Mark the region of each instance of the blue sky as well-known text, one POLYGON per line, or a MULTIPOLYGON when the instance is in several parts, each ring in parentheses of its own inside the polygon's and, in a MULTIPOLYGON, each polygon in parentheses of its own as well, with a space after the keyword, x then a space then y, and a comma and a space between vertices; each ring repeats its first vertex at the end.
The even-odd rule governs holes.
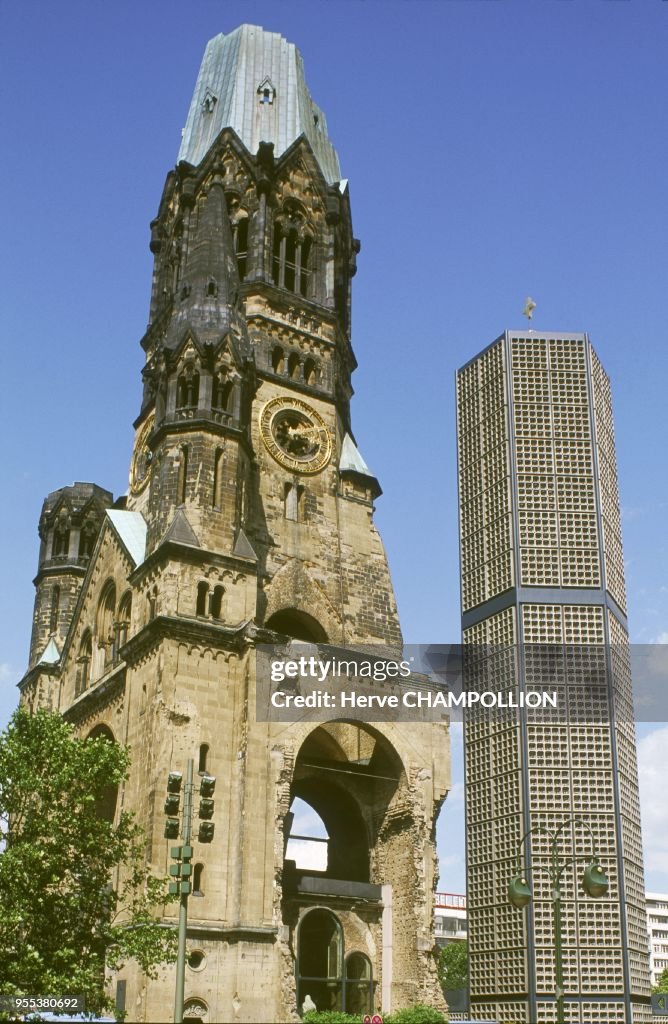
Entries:
MULTIPOLYGON (((274 3, 152 0, 106 4, 68 0, 58 5, 25 0, 3 5, 0 71, 5 156, 3 161, 2 336, 5 499, 0 509, 6 583, 0 595, 3 644, 0 659, 0 723, 12 712, 28 651, 40 505, 47 492, 76 480, 92 480, 120 494, 126 488, 134 418, 139 410, 141 353, 138 342, 146 326, 151 269, 148 227, 175 156, 206 39, 246 20, 280 32, 300 47, 313 97, 323 108, 351 190, 355 231, 363 243, 354 287, 353 342, 359 361, 352 418, 360 450, 385 487, 376 512, 391 562, 406 640, 445 643, 458 638, 459 605, 453 389, 455 369, 507 328, 519 326, 525 296, 534 296, 536 329, 588 331, 613 382, 632 638, 637 642, 668 641, 667 451, 668 191, 665 186, 668 4, 658 2, 483 2, 343 0, 274 3)), ((644 812, 657 837, 648 844, 648 882, 653 889, 668 889, 668 820, 661 818, 668 768, 654 762, 668 742, 668 731, 644 726, 641 753, 644 812)), ((442 818, 443 889, 462 889, 460 785, 442 818)))

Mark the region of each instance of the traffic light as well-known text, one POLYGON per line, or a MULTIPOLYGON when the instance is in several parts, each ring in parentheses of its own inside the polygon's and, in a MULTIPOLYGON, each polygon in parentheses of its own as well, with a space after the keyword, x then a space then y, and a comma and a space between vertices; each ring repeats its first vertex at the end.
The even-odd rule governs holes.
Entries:
POLYGON ((215 777, 208 775, 201 776, 200 787, 200 799, 198 812, 198 816, 201 821, 198 836, 200 842, 211 842, 214 834, 214 823, 210 820, 213 816, 215 802, 213 798, 216 781, 215 777))
POLYGON ((171 848, 171 859, 177 862, 169 866, 169 875, 176 880, 169 883, 169 893, 179 895, 189 895, 192 890, 192 884, 190 880, 192 875, 192 866, 190 862, 193 854, 193 849, 191 845, 183 845, 171 848))
POLYGON ((180 823, 178 818, 167 818, 165 821, 164 836, 168 839, 174 839, 179 837, 180 823))
POLYGON ((178 816, 180 809, 180 796, 182 781, 182 774, 179 772, 170 772, 168 776, 167 789, 167 794, 164 805, 164 810, 167 816, 165 823, 164 836, 169 839, 178 838, 180 830, 180 820, 178 816))
POLYGON ((213 838, 215 827, 213 822, 209 821, 202 821, 199 828, 198 838, 201 843, 210 843, 213 838))
POLYGON ((200 797, 210 797, 213 795, 215 788, 216 780, 215 776, 205 775, 201 777, 200 786, 200 797))
POLYGON ((202 798, 199 805, 199 815, 200 819, 210 819, 213 817, 214 807, 214 799, 202 798))

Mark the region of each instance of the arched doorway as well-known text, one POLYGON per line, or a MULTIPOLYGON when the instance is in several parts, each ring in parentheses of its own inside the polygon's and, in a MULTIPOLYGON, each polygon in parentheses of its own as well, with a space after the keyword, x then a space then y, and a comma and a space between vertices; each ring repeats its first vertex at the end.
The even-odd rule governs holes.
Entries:
POLYGON ((306 912, 299 923, 297 950, 297 1000, 300 1013, 314 1008, 319 1011, 343 1011, 347 1013, 364 1015, 373 1011, 373 982, 371 961, 366 954, 356 951, 345 955, 343 928, 339 919, 331 910, 320 907, 306 912))
MULTIPOLYGON (((307 736, 297 756, 291 789, 291 803, 284 827, 286 846, 284 882, 287 891, 299 884, 300 873, 306 870, 311 875, 360 883, 370 883, 370 851, 375 842, 377 830, 394 795, 404 776, 401 761, 387 740, 369 726, 355 722, 333 721, 318 726, 307 736), (310 865, 300 870, 294 856, 295 841, 310 846, 310 865), (311 834, 294 820, 298 808, 307 821, 309 810, 311 823, 320 822, 320 830, 311 834)), ((317 891, 325 892, 321 885, 317 891)))
POLYGON ((338 919, 329 909, 317 908, 307 912, 299 923, 297 953, 297 1001, 300 1011, 312 1009, 311 1002, 318 1011, 343 1010, 343 931, 338 919))

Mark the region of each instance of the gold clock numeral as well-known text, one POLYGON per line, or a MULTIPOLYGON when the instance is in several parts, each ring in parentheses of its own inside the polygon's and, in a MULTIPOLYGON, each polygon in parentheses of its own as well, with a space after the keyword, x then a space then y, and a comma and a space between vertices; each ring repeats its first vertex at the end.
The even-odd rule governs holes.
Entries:
POLYGON ((148 440, 153 430, 154 424, 154 414, 152 413, 144 423, 137 437, 131 462, 129 483, 131 494, 136 495, 141 494, 149 482, 150 474, 152 453, 148 445, 148 440))

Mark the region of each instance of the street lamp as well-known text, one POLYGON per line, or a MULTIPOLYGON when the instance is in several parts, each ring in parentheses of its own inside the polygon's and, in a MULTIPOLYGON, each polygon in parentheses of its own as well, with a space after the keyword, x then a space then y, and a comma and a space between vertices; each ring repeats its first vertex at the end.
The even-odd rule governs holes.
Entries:
POLYGON ((566 867, 584 858, 574 857, 559 861, 559 843, 563 830, 567 825, 574 824, 583 826, 589 833, 591 841, 591 854, 582 878, 582 887, 585 893, 594 898, 600 898, 608 893, 609 881, 602 868, 595 851, 595 842, 593 833, 588 824, 580 819, 569 818, 556 831, 552 832, 543 826, 537 826, 525 833, 520 842, 517 855, 518 865, 516 874, 511 878, 508 888, 508 897, 510 904, 519 909, 526 907, 532 901, 532 893, 527 876, 521 870, 521 855, 525 841, 531 833, 539 832, 547 836, 550 841, 550 860, 549 867, 540 864, 534 865, 546 871, 550 879, 553 911, 553 923, 555 954, 555 992, 557 1011, 557 1024, 564 1024, 564 992, 562 947, 561 880, 566 867))

